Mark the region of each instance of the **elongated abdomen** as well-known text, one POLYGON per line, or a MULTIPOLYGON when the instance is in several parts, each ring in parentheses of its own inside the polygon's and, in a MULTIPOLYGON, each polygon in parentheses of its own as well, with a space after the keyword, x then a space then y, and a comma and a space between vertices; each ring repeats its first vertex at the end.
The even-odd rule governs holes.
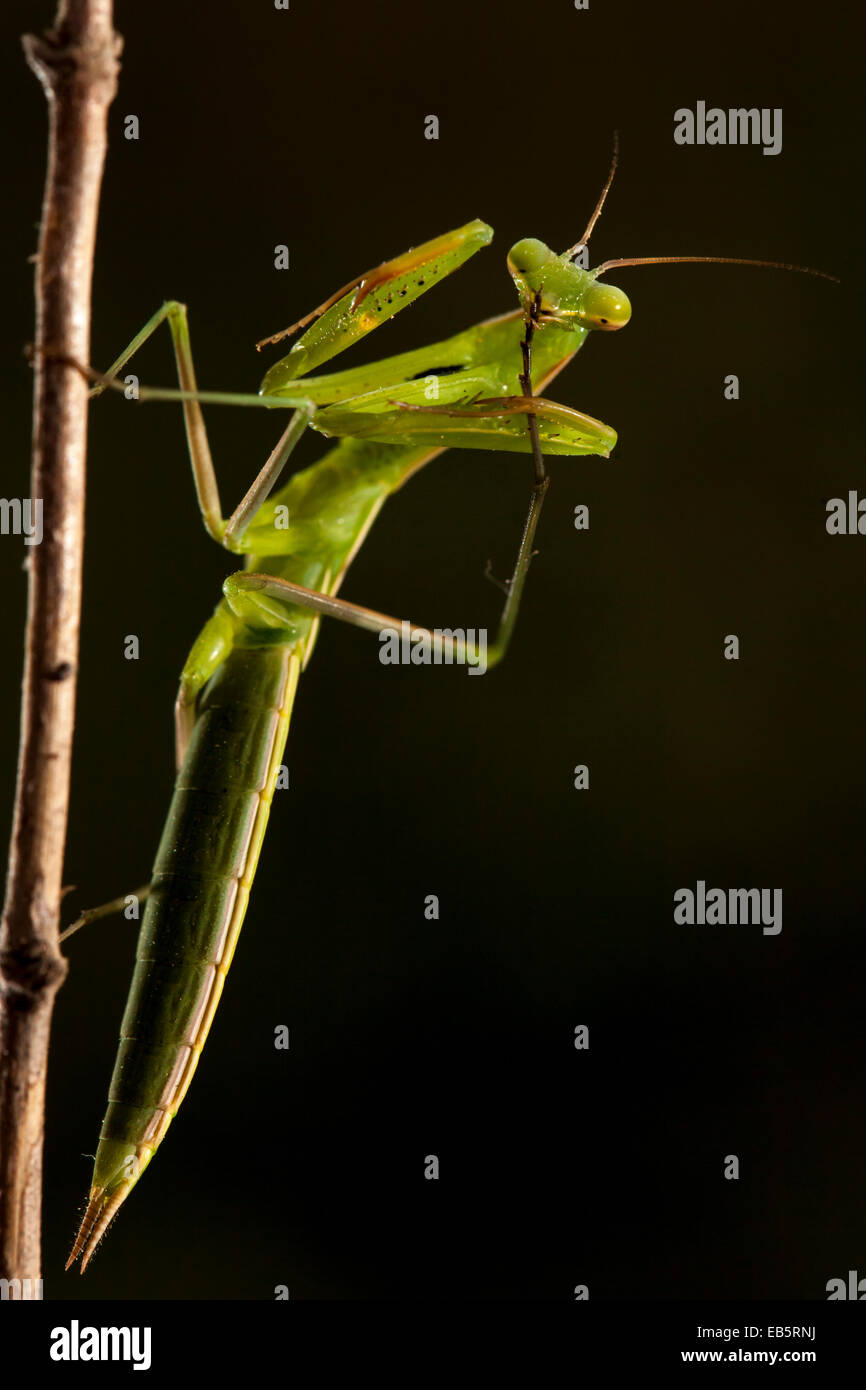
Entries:
POLYGON ((207 687, 175 789, 153 870, 152 885, 140 931, 135 971, 121 1027, 121 1038, 96 1157, 90 1199, 69 1263, 83 1250, 82 1270, 107 1226, 157 1149, 188 1088, 216 1009, 246 909, 285 744, 299 669, 299 656, 289 647, 235 648, 207 687))

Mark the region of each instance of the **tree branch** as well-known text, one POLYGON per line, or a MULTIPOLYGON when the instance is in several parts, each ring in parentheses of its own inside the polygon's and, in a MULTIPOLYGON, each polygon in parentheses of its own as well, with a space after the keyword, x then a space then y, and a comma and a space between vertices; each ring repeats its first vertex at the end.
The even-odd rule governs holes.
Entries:
POLYGON ((42 540, 29 549, 29 589, 18 775, 5 908, 0 936, 0 1278, 38 1280, 40 1272, 42 1149, 49 1034, 54 998, 67 970, 57 939, 67 815, 79 637, 84 516, 87 386, 80 373, 57 359, 89 360, 90 298, 98 204, 106 146, 107 111, 115 92, 121 43, 112 28, 112 0, 60 0, 54 28, 43 36, 23 39, 27 60, 43 84, 49 108, 49 149, 36 275, 36 336, 32 500, 42 502, 42 540))

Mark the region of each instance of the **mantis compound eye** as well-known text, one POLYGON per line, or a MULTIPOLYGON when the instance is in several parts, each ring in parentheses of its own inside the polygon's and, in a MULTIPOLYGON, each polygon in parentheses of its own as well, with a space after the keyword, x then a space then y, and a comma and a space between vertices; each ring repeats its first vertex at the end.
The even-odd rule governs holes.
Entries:
POLYGON ((611 332, 626 325, 631 318, 631 306, 626 294, 616 287, 595 283, 588 288, 583 297, 580 311, 578 317, 588 328, 611 332))
POLYGON ((535 275, 556 258, 553 252, 542 242, 533 238, 526 238, 515 244, 511 249, 508 256, 508 270, 514 279, 526 280, 535 275))

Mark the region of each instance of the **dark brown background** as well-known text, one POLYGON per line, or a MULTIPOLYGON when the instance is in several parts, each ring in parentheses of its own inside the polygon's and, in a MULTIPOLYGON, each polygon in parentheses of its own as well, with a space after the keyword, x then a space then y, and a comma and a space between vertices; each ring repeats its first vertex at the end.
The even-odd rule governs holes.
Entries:
MULTIPOLYGON (((154 1, 118 7, 126 48, 107 165, 95 287, 93 362, 104 366, 166 296, 188 302, 201 384, 252 391, 264 365, 251 346, 363 268, 476 215, 496 227, 494 247, 366 344, 371 358, 440 337, 513 304, 504 253, 518 236, 537 235, 560 249, 579 236, 607 169, 613 129, 621 131, 621 171, 593 243, 594 257, 683 252, 773 257, 836 271, 844 286, 780 274, 691 267, 621 272, 635 309, 627 332, 591 342, 553 392, 619 429, 614 460, 558 460, 517 639, 505 667, 480 681, 460 671, 382 668, 372 639, 343 627, 325 630, 298 698, 289 749, 292 786, 278 801, 238 955, 198 1075, 171 1134, 84 1280, 61 1272, 90 1172, 135 945, 131 925, 112 919, 76 939, 57 1013, 46 1150, 46 1297, 268 1298, 284 1282, 295 1298, 566 1298, 579 1281, 597 1298, 822 1298, 827 1279, 866 1266, 863 1221, 863 539, 826 536, 824 501, 865 485, 858 397, 859 91, 845 80, 838 6, 647 4, 426 5, 233 2, 196 6, 154 1), (701 877, 716 885, 784 888, 784 931, 675 926, 671 894, 701 877), (784 150, 675 147, 672 112, 696 103, 784 108, 784 150), (570 519, 577 502, 591 506, 591 531, 576 534, 570 519), (590 764, 591 791, 572 790, 574 763, 590 764), (291 1026, 291 1053, 273 1051, 275 1024, 291 1026), (741 636, 740 663, 721 659, 727 632, 741 636), (741 1156, 741 1181, 722 1181, 726 1153, 741 1156), (740 375, 741 401, 722 399, 725 373, 740 375), (573 1051, 575 1024, 590 1025, 590 1053, 573 1051), (124 114, 141 117, 139 143, 122 139, 124 114), (423 1181, 425 1154, 441 1157, 441 1181, 423 1181), (290 244, 292 270, 272 269, 278 242, 290 244), (423 920, 425 894, 440 895, 440 922, 423 920), (438 144, 422 138, 429 112, 442 121, 438 144)), ((172 785, 171 710, 178 671, 230 565, 199 527, 179 417, 173 406, 131 407, 112 398, 93 411, 81 686, 67 871, 79 906, 101 901, 146 878, 172 785), (141 661, 123 660, 125 634, 140 635, 141 661)), ((525 505, 528 470, 514 457, 452 452, 388 506, 353 569, 345 596, 438 625, 494 624, 497 604, 482 565, 508 569, 525 505)), ((43 97, 19 56, 16 34, 49 21, 48 3, 5 9, 3 496, 26 495, 30 377, 20 349, 31 338, 30 270, 45 155, 43 97)), ((12 796, 24 587, 21 541, 3 538, 2 833, 12 796)), ((275 439, 274 418, 216 409, 209 417, 224 499, 233 506, 275 439)), ((173 382, 167 336, 139 358, 144 381, 173 382)), ((311 435, 299 457, 312 462, 323 446, 311 435)))

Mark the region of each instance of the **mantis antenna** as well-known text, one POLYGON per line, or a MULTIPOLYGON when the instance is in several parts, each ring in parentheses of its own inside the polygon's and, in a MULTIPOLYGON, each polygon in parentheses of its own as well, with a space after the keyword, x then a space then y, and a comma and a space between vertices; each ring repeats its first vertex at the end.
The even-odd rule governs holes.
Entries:
MULTIPOLYGON (((764 268, 770 268, 812 275, 836 283, 840 283, 838 277, 814 268, 766 260, 718 256, 673 255, 663 256, 610 259, 595 269, 596 278, 615 268, 655 264, 696 263, 732 264, 764 268)), ((582 238, 563 254, 563 258, 570 259, 586 246, 602 211, 613 181, 618 164, 619 147, 618 132, 615 131, 612 160, 607 178, 582 238)))
POLYGON ((618 162, 619 147, 618 132, 615 130, 613 151, 611 164, 607 178, 590 219, 581 239, 564 253, 564 258, 570 259, 587 245, 595 225, 601 214, 608 194, 612 185, 618 162))
POLYGON ((758 259, 716 256, 673 255, 663 256, 611 259, 601 264, 595 271, 597 277, 614 268, 644 265, 679 263, 707 263, 730 264, 776 269, 807 274, 840 284, 838 277, 817 269, 793 264, 758 259))

